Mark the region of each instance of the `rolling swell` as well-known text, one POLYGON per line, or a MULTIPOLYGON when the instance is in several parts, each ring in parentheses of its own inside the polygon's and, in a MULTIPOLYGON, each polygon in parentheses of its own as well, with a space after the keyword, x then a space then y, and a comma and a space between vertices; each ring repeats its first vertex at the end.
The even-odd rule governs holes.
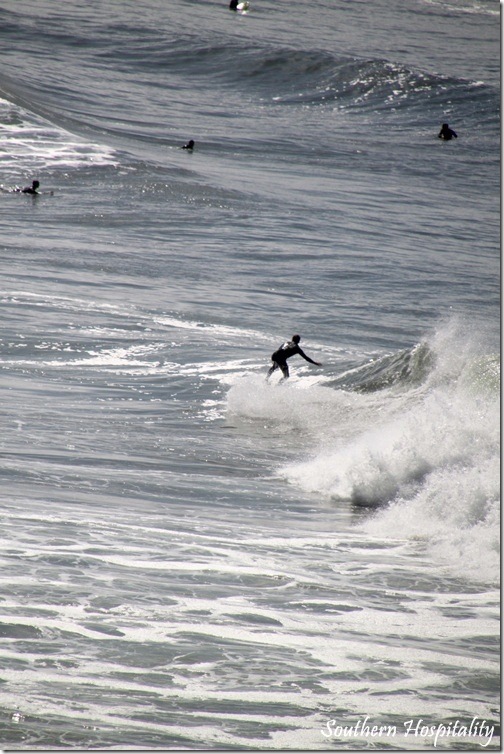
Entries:
POLYGON ((171 75, 185 81, 187 77, 227 89, 234 89, 244 94, 254 95, 278 104, 307 106, 330 105, 346 108, 364 108, 383 109, 439 107, 448 100, 462 102, 481 111, 485 102, 496 93, 490 88, 479 83, 413 69, 390 60, 377 58, 359 58, 343 54, 336 55, 320 50, 301 50, 234 43, 217 44, 194 37, 159 42, 153 47, 150 43, 140 44, 127 56, 121 48, 105 56, 111 63, 124 65, 126 70, 136 68, 155 78, 171 75))
MULTIPOLYGON (((10 78, 0 82, 1 89, 13 101, 50 120, 77 130, 96 127, 135 136, 147 128, 147 118, 138 103, 149 92, 149 115, 163 120, 194 107, 193 90, 198 89, 201 110, 205 109, 216 91, 226 93, 257 118, 255 105, 306 108, 314 107, 351 112, 393 113, 396 119, 437 121, 447 102, 465 113, 467 118, 479 123, 483 112, 498 112, 498 91, 482 83, 421 70, 379 56, 361 57, 319 49, 295 49, 237 37, 218 37, 209 30, 196 34, 176 28, 176 32, 157 28, 153 18, 136 19, 134 39, 127 24, 119 24, 111 17, 99 24, 75 24, 75 18, 56 13, 33 28, 23 20, 22 15, 2 11, 4 40, 14 48, 22 41, 35 59, 50 47, 55 53, 45 62, 42 82, 36 66, 20 64, 19 58, 3 68, 10 78), (102 81, 99 94, 94 87, 93 80, 102 81), (69 55, 74 65, 68 66, 69 55)), ((156 131, 150 127, 150 139, 156 131)))

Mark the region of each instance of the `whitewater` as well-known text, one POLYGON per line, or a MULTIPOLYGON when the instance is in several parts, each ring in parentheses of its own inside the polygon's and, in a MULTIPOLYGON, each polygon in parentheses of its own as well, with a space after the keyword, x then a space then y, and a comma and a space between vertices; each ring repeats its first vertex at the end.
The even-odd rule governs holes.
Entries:
POLYGON ((2 433, 0 443, 0 746, 1 750, 124 749, 163 750, 500 749, 500 7, 494 0, 377 0, 373 2, 252 0, 247 11, 230 12, 227 2, 137 0, 69 2, 0 0, 0 255, 0 356, 2 433), (265 379, 273 352, 296 332, 315 366, 293 356, 288 380, 265 379), (458 133, 450 142, 437 138, 445 121, 458 133), (40 195, 23 195, 21 189, 39 179, 40 195))

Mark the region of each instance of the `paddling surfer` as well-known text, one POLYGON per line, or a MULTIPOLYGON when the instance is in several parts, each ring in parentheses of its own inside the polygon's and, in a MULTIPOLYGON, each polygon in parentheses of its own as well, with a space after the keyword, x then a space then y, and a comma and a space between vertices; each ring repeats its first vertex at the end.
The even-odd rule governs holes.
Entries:
POLYGON ((19 193, 35 195, 39 195, 38 189, 41 183, 37 180, 33 180, 31 186, 28 186, 22 189, 14 189, 14 192, 19 193))

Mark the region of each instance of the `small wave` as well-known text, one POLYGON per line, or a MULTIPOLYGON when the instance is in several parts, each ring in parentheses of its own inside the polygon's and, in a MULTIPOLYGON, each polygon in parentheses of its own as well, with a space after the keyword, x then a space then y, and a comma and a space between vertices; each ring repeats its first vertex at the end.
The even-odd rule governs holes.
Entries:
MULTIPOLYGON (((259 95, 263 101, 278 105, 291 105, 310 106, 325 105, 340 109, 369 108, 373 110, 407 108, 443 107, 447 100, 456 101, 463 100, 467 107, 473 100, 475 107, 490 96, 490 88, 479 82, 473 82, 413 69, 390 60, 375 58, 360 58, 347 55, 336 55, 316 50, 298 50, 285 48, 265 49, 258 47, 201 46, 191 49, 191 60, 186 51, 169 52, 169 63, 187 73, 188 68, 200 77, 218 79, 220 86, 239 87, 240 92, 259 95)), ((166 63, 166 52, 159 52, 161 66, 166 63)))
POLYGON ((156 78, 169 73, 174 86, 181 76, 205 85, 217 85, 222 88, 239 90, 241 96, 250 96, 273 105, 328 106, 339 109, 370 108, 374 110, 408 107, 444 106, 447 100, 467 99, 481 101, 481 97, 488 97, 488 86, 474 87, 474 82, 451 78, 431 72, 416 70, 384 58, 364 58, 313 49, 301 50, 285 47, 274 47, 235 41, 230 44, 210 42, 198 36, 185 35, 169 41, 159 38, 139 39, 125 50, 121 45, 107 51, 106 58, 109 63, 126 71, 142 71, 143 75, 156 78))
POLYGON ((106 312, 111 313, 125 311, 115 304, 105 303, 88 299, 83 299, 76 297, 53 295, 41 294, 18 290, 14 291, 0 290, 0 303, 11 305, 26 306, 32 306, 67 311, 89 311, 106 312))
POLYGON ((91 166, 106 166, 119 164, 115 151, 103 144, 93 143, 78 137, 48 120, 7 99, 0 99, 0 159, 4 175, 11 173, 16 175, 24 174, 30 177, 34 174, 43 170, 62 168, 75 168, 91 166))
POLYGON ((445 14, 450 15, 454 13, 477 15, 488 15, 496 17, 500 15, 500 5, 490 0, 465 0, 462 2, 454 3, 446 2, 446 0, 422 0, 427 4, 442 10, 445 14))
POLYGON ((333 381, 332 386, 344 389, 350 389, 365 392, 371 392, 396 385, 401 385, 405 387, 419 385, 425 381, 431 372, 435 361, 435 356, 427 343, 422 342, 410 349, 405 349, 396 353, 384 355, 358 366, 340 375, 333 381))
POLYGON ((367 110, 375 112, 393 112, 397 114, 404 110, 410 116, 418 110, 422 115, 427 111, 443 112, 447 99, 464 107, 467 112, 488 110, 489 98, 495 97, 495 92, 481 82, 473 82, 410 69, 405 66, 383 59, 356 59, 340 60, 334 59, 331 66, 321 66, 318 72, 306 70, 304 78, 293 76, 290 82, 285 84, 285 92, 279 92, 278 81, 270 84, 277 92, 273 99, 277 105, 325 106, 335 110, 349 112, 367 110))

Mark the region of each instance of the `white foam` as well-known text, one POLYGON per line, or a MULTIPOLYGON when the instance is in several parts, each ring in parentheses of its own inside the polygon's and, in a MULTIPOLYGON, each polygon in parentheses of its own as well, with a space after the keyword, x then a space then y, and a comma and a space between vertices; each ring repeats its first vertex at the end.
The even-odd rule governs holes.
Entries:
POLYGON ((363 529, 376 536, 397 537, 423 539, 430 554, 448 570, 475 580, 493 583, 498 581, 500 564, 499 545, 499 521, 500 515, 499 492, 499 459, 495 457, 472 467, 463 464, 438 469, 429 475, 415 496, 411 499, 401 498, 363 524, 363 529))
POLYGON ((273 379, 268 383, 263 375, 249 375, 237 380, 228 393, 227 399, 229 412, 236 417, 254 422, 265 422, 276 425, 279 429, 298 429, 316 436, 324 436, 328 432, 334 437, 334 423, 338 421, 338 426, 351 424, 354 414, 354 410, 360 399, 358 395, 341 391, 337 392, 318 383, 320 378, 305 377, 298 374, 292 376, 287 383, 279 383, 273 379))
POLYGON ((80 138, 62 128, 56 126, 45 119, 5 100, 0 100, 0 162, 4 174, 10 170, 16 174, 25 173, 30 176, 35 172, 43 169, 56 167, 73 168, 90 165, 117 165, 118 160, 114 150, 103 144, 96 144, 80 138))
POLYGON ((274 425, 280 433, 292 427, 311 438, 309 457, 281 468, 280 473, 285 479, 306 491, 335 502, 388 507, 379 511, 366 525, 367 531, 381 537, 423 539, 436 561, 464 576, 491 581, 498 577, 499 433, 499 366, 497 357, 478 354, 473 341, 453 323, 436 333, 431 344, 437 361, 427 380, 419 386, 402 385, 369 393, 345 392, 318 385, 303 385, 303 379, 279 386, 269 385, 263 379, 249 378, 238 382, 228 393, 228 411, 244 419, 274 425))

